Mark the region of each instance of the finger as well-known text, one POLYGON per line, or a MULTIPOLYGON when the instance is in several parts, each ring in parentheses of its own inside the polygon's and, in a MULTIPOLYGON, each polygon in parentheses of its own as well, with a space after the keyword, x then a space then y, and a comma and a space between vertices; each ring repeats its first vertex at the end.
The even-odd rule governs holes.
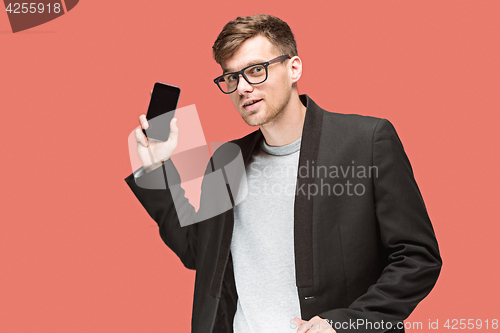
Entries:
POLYGON ((307 333, 308 329, 306 328, 305 324, 299 324, 299 328, 297 329, 296 333, 307 333))
POLYGON ((294 323, 298 325, 299 324, 302 322, 303 322, 303 320, 297 317, 294 317, 293 322, 294 323))
POLYGON ((142 131, 142 130, 138 128, 135 130, 135 134, 137 142, 141 144, 145 147, 148 147, 149 143, 146 137, 142 131))
POLYGON ((149 126, 146 116, 147 115, 141 114, 139 117, 139 121, 141 126, 143 129, 147 129, 149 126))
POLYGON ((177 126, 177 118, 173 118, 171 121, 170 125, 170 129, 169 140, 176 142, 177 142, 179 130, 177 126))
POLYGON ((313 328, 311 322, 312 321, 305 321, 300 319, 296 322, 298 322, 298 326, 297 333, 309 333, 311 328, 313 328))
POLYGON ((297 323, 298 328, 296 332, 297 333, 304 333, 305 331, 304 322, 300 320, 296 320, 295 322, 297 323))

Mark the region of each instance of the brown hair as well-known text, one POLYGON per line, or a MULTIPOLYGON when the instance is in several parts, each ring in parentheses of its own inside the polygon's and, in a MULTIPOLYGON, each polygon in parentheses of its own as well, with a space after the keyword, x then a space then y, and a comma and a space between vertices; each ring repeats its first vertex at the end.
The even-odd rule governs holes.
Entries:
POLYGON ((213 45, 213 55, 216 62, 220 65, 234 54, 240 45, 248 39, 260 35, 266 37, 277 49, 283 55, 289 55, 292 57, 297 55, 297 49, 295 40, 292 32, 287 23, 276 17, 269 15, 260 14, 252 16, 239 17, 231 21, 226 24, 213 45))

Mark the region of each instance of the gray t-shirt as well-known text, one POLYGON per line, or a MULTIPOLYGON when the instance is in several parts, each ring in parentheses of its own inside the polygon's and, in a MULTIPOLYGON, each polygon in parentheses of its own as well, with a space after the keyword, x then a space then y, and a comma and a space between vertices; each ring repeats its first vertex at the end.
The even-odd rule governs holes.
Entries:
POLYGON ((291 323, 294 317, 301 317, 300 306, 296 284, 294 248, 294 203, 301 138, 288 145, 277 147, 268 146, 263 138, 260 145, 255 151, 246 167, 246 183, 242 180, 240 191, 248 190, 246 198, 234 208, 234 227, 231 246, 231 250, 234 266, 234 273, 238 299, 237 308, 233 323, 234 333, 260 333, 264 332, 283 333, 295 333, 298 328, 291 323))

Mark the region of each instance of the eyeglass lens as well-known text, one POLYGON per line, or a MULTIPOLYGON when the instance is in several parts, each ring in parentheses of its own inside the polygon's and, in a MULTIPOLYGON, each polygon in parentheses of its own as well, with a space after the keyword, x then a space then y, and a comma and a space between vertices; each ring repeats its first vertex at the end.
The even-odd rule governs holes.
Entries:
MULTIPOLYGON (((256 65, 246 69, 243 74, 245 75, 250 84, 257 84, 261 83, 265 80, 267 75, 266 71, 266 67, 262 65, 256 65)), ((222 89, 227 92, 234 91, 237 87, 239 74, 230 73, 225 75, 219 80, 219 84, 222 89)))

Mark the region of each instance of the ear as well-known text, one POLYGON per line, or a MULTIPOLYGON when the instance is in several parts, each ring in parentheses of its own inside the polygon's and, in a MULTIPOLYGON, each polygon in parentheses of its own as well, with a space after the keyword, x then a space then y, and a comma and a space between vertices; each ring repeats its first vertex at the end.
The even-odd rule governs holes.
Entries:
POLYGON ((292 83, 296 83, 300 78, 302 74, 302 63, 301 59, 297 56, 293 56, 289 61, 290 63, 290 70, 292 83))

